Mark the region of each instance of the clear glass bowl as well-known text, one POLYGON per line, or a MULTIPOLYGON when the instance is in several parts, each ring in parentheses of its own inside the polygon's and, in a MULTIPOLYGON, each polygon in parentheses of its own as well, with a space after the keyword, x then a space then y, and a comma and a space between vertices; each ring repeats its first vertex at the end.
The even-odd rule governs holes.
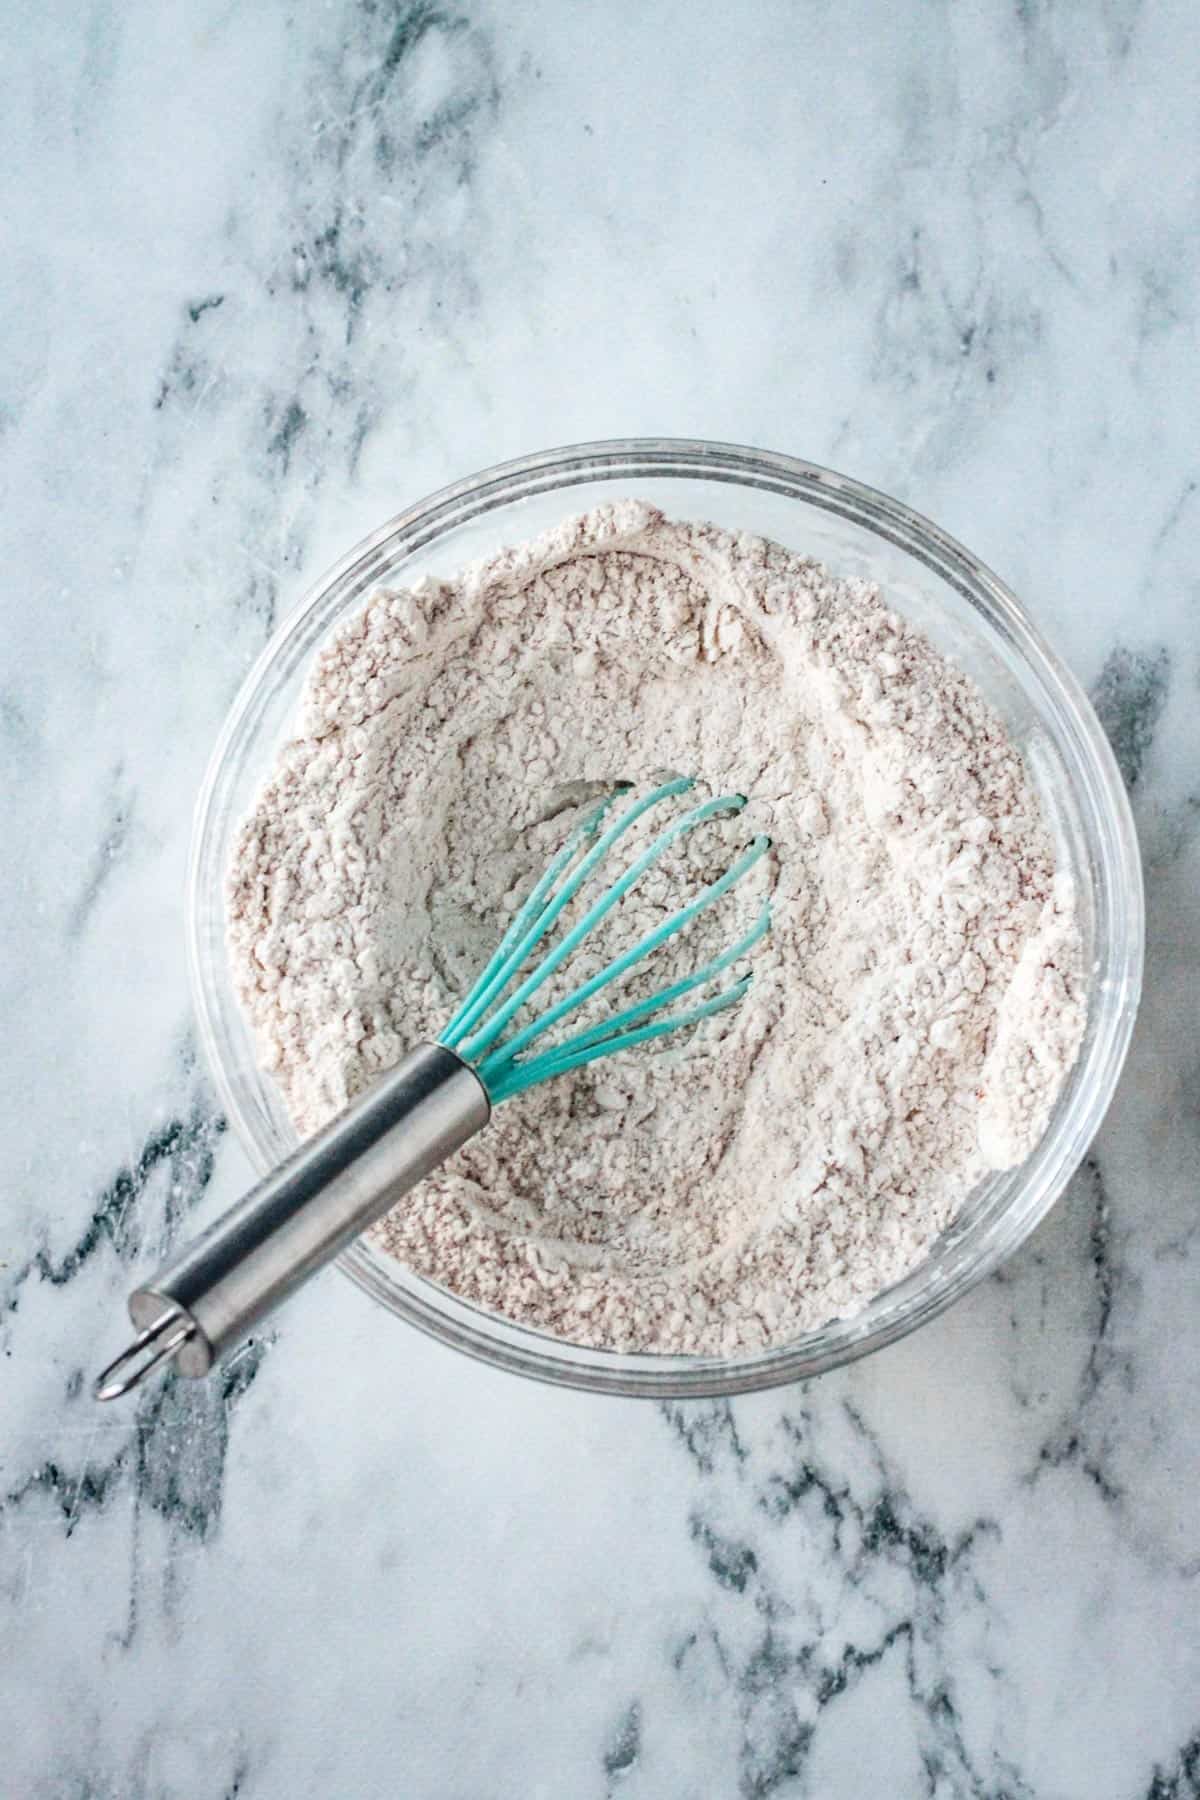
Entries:
POLYGON ((567 447, 507 463, 455 484, 405 510, 354 549, 304 596, 251 669, 220 735, 198 803, 189 873, 189 961, 201 1037, 222 1103, 257 1169, 265 1174, 297 1141, 270 1081, 259 1070, 233 988, 225 943, 224 882, 235 834, 289 733, 312 653, 348 612, 379 584, 409 585, 425 574, 448 576, 463 564, 605 500, 635 495, 669 513, 760 534, 824 560, 839 573, 876 578, 896 605, 974 677, 1024 752, 1063 862, 1075 875, 1090 978, 1087 1035, 1041 1142, 1021 1167, 983 1181, 924 1263, 853 1319, 837 1320, 782 1347, 731 1358, 615 1354, 577 1346, 524 1328, 460 1300, 359 1239, 339 1260, 345 1272, 399 1317, 475 1357, 526 1376, 590 1390, 659 1398, 730 1394, 813 1376, 897 1339, 933 1317, 1007 1258, 1046 1214, 1084 1154, 1110 1101, 1128 1045, 1140 990, 1143 950, 1143 899, 1134 828, 1114 759, 1085 696, 1042 639, 1013 594, 962 546, 903 505, 838 474, 782 455, 700 441, 630 439, 567 447))

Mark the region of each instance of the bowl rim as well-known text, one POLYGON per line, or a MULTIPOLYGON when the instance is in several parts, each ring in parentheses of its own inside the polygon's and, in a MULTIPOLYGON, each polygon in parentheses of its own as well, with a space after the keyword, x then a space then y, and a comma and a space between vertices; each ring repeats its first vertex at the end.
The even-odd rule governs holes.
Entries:
POLYGON ((212 750, 196 805, 188 862, 187 942, 189 977, 205 1058, 224 1109, 260 1174, 274 1162, 219 1052, 218 999, 210 978, 199 902, 203 879, 213 859, 218 800, 230 776, 231 756, 276 664, 327 604, 340 613, 371 590, 398 554, 409 556, 464 523, 513 502, 597 480, 685 478, 757 487, 831 511, 902 549, 966 598, 1035 675, 1054 708, 1054 735, 1088 794, 1103 864, 1110 869, 1111 936, 1096 948, 1087 1004, 1104 1012, 1073 1118, 1051 1125, 1024 1165, 1036 1174, 997 1217, 990 1241, 948 1277, 919 1285, 930 1258, 850 1320, 836 1320, 785 1345, 732 1357, 621 1353, 570 1344, 467 1303, 359 1239, 337 1257, 338 1266, 363 1290, 427 1334, 495 1367, 557 1385, 597 1392, 659 1399, 729 1395, 789 1383, 860 1358, 917 1330, 994 1271, 1042 1221, 1082 1160, 1112 1098, 1129 1045, 1140 995, 1144 954, 1144 894, 1135 827, 1117 762, 1087 697, 1010 588, 959 541, 911 507, 851 477, 796 457, 737 444, 685 438, 632 437, 565 445, 499 463, 447 485, 406 507, 362 539, 314 580, 280 621, 245 676, 212 750), (912 1304, 871 1325, 872 1310, 912 1289, 912 1304))

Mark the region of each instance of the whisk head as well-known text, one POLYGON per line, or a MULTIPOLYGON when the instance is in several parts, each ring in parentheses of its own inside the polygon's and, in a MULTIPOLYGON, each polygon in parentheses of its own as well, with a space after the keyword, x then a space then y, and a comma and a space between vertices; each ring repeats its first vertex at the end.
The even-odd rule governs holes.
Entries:
POLYGON ((729 892, 769 850, 770 838, 758 835, 717 880, 536 1018, 506 1035, 516 1015, 570 958, 641 877, 665 855, 671 845, 710 818, 741 812, 747 797, 736 793, 706 800, 674 818, 540 958, 527 974, 521 972, 602 860, 651 808, 692 790, 695 781, 678 776, 633 801, 607 829, 603 821, 629 786, 618 786, 573 831, 516 914, 493 955, 438 1041, 472 1065, 494 1105, 550 1078, 637 1045, 668 1036, 739 1003, 750 983, 749 973, 695 1005, 672 1011, 680 999, 712 983, 750 952, 770 928, 770 909, 764 905, 752 929, 693 973, 600 1022, 530 1054, 536 1041, 646 958, 729 892))

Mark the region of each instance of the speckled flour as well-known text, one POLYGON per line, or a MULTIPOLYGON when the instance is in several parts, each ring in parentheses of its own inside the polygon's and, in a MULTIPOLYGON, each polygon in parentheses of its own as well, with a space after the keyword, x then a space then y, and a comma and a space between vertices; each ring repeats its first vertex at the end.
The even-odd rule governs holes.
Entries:
POLYGON ((698 832, 613 918, 587 969, 641 933, 724 868, 754 830, 770 832, 775 850, 725 905, 658 954, 652 985, 662 985, 734 939, 770 891, 773 919, 744 1002, 685 1037, 580 1070, 502 1106, 485 1131, 375 1228, 376 1241, 416 1271, 511 1319, 590 1345, 669 1352, 727 1352, 781 1342, 860 1307, 915 1266, 982 1175, 1018 1162, 1036 1141, 1081 1038, 1084 1011, 1075 913, 1019 756, 976 688, 866 586, 765 541, 671 520, 639 502, 604 507, 443 582, 376 594, 321 653, 309 682, 298 731, 242 833, 231 872, 229 933, 240 996, 299 1130, 313 1130, 415 1042, 438 1034, 513 910, 594 793, 675 770, 752 797, 745 814, 698 832))

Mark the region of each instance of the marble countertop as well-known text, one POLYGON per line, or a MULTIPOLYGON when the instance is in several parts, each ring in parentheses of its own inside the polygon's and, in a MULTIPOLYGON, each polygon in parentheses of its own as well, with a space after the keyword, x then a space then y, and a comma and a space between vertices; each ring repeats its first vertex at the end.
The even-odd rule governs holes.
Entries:
POLYGON ((725 1800, 1195 1800, 1200 1793, 1200 1087, 1196 137, 1200 32, 1184 0, 778 3, 365 0, 303 5, 53 3, 9 18, 0 410, 5 474, 2 692, 4 1203, 0 1255, 0 1793, 58 1800, 725 1800), (121 1339, 124 1291, 174 1236, 227 1205, 249 1174, 199 1067, 184 964, 181 897, 191 806, 217 728, 248 665, 310 577, 379 521, 446 480, 532 448, 634 432, 760 443, 834 465, 903 497, 969 543, 1019 590, 1096 699, 1134 799, 1149 886, 1148 988, 1127 1072, 1092 1155, 1049 1220, 1005 1271, 903 1345, 808 1386, 728 1403, 659 1406, 554 1393, 473 1366, 403 1328, 335 1274, 315 1284, 213 1383, 168 1382, 127 1407, 96 1408, 88 1379, 121 1339))

